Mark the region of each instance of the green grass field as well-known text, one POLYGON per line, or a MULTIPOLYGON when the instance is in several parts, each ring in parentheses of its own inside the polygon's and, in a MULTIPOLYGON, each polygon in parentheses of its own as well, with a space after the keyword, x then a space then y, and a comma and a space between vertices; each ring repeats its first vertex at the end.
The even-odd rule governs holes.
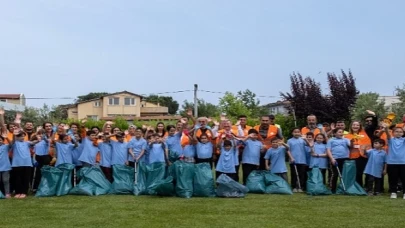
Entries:
POLYGON ((405 217, 400 214, 405 207, 405 201, 402 197, 394 200, 390 199, 388 195, 373 197, 364 196, 360 197, 350 196, 308 196, 302 193, 298 193, 291 196, 275 195, 264 195, 248 194, 246 198, 235 199, 213 198, 197 198, 185 199, 173 197, 164 198, 153 196, 127 196, 111 195, 94 197, 82 196, 70 196, 46 198, 9 199, 0 201, 0 227, 131 227, 261 227, 350 227, 397 227, 405 222, 405 217))

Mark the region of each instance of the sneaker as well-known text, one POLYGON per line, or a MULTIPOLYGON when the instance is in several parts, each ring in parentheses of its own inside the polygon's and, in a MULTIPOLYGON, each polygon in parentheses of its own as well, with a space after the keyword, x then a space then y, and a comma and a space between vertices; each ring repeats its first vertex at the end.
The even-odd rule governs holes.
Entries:
POLYGON ((17 194, 13 197, 16 198, 20 198, 21 195, 19 194, 17 194))
POLYGON ((299 194, 300 193, 303 193, 303 190, 302 189, 298 189, 299 194))
POLYGON ((405 194, 404 192, 403 199, 405 199, 405 194))
POLYGON ((21 194, 19 198, 26 198, 26 195, 25 194, 21 194))
POLYGON ((294 188, 293 191, 294 193, 298 192, 296 188, 294 188))
POLYGON ((12 198, 11 197, 11 194, 6 194, 5 198, 8 199, 12 198))
POLYGON ((397 193, 391 193, 390 199, 391 198, 392 199, 396 199, 397 197, 397 193))
POLYGON ((373 192, 368 192, 368 196, 373 196, 374 195, 373 192))

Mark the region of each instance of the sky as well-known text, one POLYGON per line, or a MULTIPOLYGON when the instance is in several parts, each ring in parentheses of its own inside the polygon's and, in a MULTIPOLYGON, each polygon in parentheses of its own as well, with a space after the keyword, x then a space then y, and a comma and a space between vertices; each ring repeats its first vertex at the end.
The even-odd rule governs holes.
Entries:
POLYGON ((279 100, 280 92, 288 92, 290 88, 290 74, 296 72, 312 77, 321 83, 323 88, 327 88, 326 72, 352 71, 360 92, 376 92, 382 95, 392 95, 396 86, 401 86, 405 81, 403 68, 405 63, 405 0, 355 0, 328 1, 320 0, 291 0, 287 1, 259 0, 246 1, 242 0, 143 0, 57 0, 0 0, 0 65, 1 93, 24 93, 27 98, 54 98, 45 100, 39 99, 27 99, 27 105, 39 107, 44 103, 54 105, 70 103, 74 100, 57 98, 73 98, 91 92, 116 92, 125 90, 139 94, 159 94, 171 96, 181 104, 186 100, 193 101, 193 84, 198 84, 200 90, 212 91, 216 93, 198 91, 198 98, 216 104, 225 91, 234 92, 249 89, 258 95, 262 104, 279 100))

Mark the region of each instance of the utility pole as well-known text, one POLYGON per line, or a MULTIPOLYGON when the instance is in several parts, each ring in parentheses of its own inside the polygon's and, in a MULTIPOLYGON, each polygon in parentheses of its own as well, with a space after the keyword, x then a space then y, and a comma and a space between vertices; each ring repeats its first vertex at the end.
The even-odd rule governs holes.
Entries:
POLYGON ((194 84, 194 115, 197 119, 198 115, 198 102, 197 95, 198 85, 196 84, 194 84))

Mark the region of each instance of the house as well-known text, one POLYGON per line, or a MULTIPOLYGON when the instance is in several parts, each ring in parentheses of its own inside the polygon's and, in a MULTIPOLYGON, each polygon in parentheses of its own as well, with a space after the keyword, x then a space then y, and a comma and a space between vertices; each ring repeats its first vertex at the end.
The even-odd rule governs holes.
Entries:
POLYGON ((267 105, 264 106, 269 109, 269 114, 278 115, 276 114, 288 115, 288 111, 290 111, 285 107, 289 105, 289 102, 287 101, 278 101, 276 102, 267 104, 267 105))
POLYGON ((398 96, 379 96, 378 101, 385 101, 384 106, 389 112, 392 111, 392 107, 396 104, 401 102, 398 96))
POLYGON ((12 110, 21 112, 24 111, 26 103, 26 99, 24 95, 25 94, 0 94, 0 107, 4 108, 6 110, 12 110))
POLYGON ((143 96, 126 91, 108 94, 98 98, 77 103, 67 107, 68 118, 79 119, 89 118, 96 120, 112 120, 119 116, 129 121, 133 120, 168 119, 174 118, 168 114, 168 107, 166 107, 144 101, 143 96))

